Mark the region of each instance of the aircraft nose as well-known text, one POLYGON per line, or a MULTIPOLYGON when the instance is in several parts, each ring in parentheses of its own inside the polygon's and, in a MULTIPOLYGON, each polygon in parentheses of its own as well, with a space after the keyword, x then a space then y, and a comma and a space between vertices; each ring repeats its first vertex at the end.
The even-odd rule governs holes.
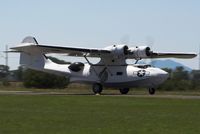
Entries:
POLYGON ((169 74, 165 71, 159 68, 153 68, 151 73, 152 79, 151 81, 154 86, 160 85, 161 84, 167 80, 169 76, 169 74))
POLYGON ((168 72, 165 71, 161 69, 158 69, 158 71, 157 75, 159 78, 161 82, 161 83, 168 79, 169 75, 168 72))

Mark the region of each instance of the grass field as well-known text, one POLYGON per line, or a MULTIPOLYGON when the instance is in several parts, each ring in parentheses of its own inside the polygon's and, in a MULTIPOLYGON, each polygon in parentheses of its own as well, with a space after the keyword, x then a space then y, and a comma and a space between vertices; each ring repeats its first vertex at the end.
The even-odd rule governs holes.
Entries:
POLYGON ((74 96, 50 95, 52 96, 44 95, 38 95, 34 96, 30 95, 0 95, 0 134, 73 134, 112 134, 123 134, 127 133, 134 134, 196 134, 200 133, 200 100, 196 99, 172 99, 150 98, 139 98, 123 96, 122 97, 118 96, 113 97, 111 96, 74 96))

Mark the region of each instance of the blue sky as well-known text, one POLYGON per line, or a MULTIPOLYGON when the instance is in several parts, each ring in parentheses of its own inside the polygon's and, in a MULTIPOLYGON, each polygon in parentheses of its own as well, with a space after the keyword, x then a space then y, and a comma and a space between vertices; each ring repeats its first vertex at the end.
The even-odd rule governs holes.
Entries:
MULTIPOLYGON (((52 44, 67 46, 96 47, 98 48, 105 47, 114 43, 128 43, 131 47, 139 44, 144 45, 145 43, 149 44, 149 40, 153 40, 153 50, 158 51, 170 51, 174 52, 178 51, 183 52, 194 52, 198 53, 200 42, 200 1, 196 0, 70 0, 31 0, 5 0, 7 1, 0 0, 0 48, 3 52, 5 48, 5 44, 7 44, 11 47, 17 45, 26 35, 31 35, 36 37, 39 43, 52 44)), ((19 54, 10 54, 9 63, 11 70, 18 67, 19 54)), ((190 60, 176 60, 194 69, 198 69, 198 58, 190 60)), ((3 53, 0 53, 0 64, 4 64, 4 60, 2 57, 3 53)))

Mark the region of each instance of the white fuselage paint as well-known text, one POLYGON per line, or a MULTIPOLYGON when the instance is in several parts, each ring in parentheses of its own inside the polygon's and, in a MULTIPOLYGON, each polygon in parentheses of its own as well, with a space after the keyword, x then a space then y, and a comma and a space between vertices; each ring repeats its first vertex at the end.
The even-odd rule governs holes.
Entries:
POLYGON ((168 73, 158 68, 151 67, 145 68, 139 68, 133 65, 123 65, 119 66, 113 65, 107 66, 105 70, 105 66, 95 65, 84 64, 84 65, 83 69, 77 72, 72 71, 68 68, 70 64, 65 64, 63 65, 54 63, 50 60, 46 60, 45 65, 42 71, 44 71, 61 75, 68 76, 70 77, 70 82, 79 82, 91 84, 96 83, 100 83, 105 86, 110 87, 116 87, 120 88, 129 87, 156 87, 165 81, 168 77, 168 73))

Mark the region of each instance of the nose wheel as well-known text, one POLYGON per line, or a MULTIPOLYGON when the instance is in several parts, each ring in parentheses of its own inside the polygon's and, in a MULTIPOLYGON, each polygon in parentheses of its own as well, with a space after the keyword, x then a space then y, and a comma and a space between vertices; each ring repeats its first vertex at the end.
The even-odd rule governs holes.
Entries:
POLYGON ((155 88, 149 88, 148 90, 150 95, 154 95, 155 93, 155 88))
POLYGON ((93 85, 93 92, 96 94, 100 94, 102 92, 103 88, 101 84, 97 83, 96 83, 94 84, 93 85))

